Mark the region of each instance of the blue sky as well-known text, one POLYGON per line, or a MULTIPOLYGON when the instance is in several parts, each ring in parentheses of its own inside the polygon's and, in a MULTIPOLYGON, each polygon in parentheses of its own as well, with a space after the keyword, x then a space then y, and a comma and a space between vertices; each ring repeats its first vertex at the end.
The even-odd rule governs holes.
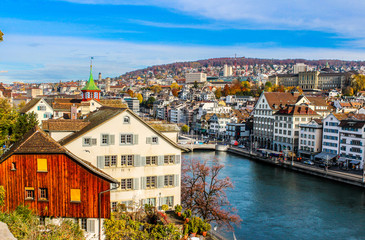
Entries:
POLYGON ((46 82, 51 81, 87 79, 89 57, 94 56, 94 74, 101 71, 104 76, 117 76, 131 70, 153 65, 181 61, 186 61, 217 57, 232 57, 236 52, 237 56, 271 58, 300 58, 315 59, 332 58, 352 60, 365 60, 365 34, 363 30, 365 1, 353 0, 344 1, 340 0, 276 0, 198 0, 154 0, 20 0, 0 0, 0 28, 4 33, 4 40, 0 45, 0 81, 5 82, 19 81, 30 82, 46 82))

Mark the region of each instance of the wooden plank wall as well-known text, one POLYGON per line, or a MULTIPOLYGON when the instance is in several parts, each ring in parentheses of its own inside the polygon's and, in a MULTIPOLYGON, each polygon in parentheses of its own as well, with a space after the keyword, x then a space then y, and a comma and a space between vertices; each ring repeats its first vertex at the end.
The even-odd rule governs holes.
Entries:
MULTIPOLYGON (((5 206, 4 210, 13 210, 19 205, 29 205, 39 216, 56 217, 85 218, 98 218, 98 193, 106 190, 110 188, 110 183, 94 174, 87 169, 77 163, 66 155, 62 154, 40 154, 38 155, 13 155, 2 163, 0 165, 0 185, 4 185, 6 192, 5 206), (81 189, 81 203, 72 203, 70 200, 70 189, 81 189), (37 158, 47 158, 48 172, 37 172, 37 158), (25 187, 34 187, 35 196, 34 200, 25 200, 25 187), (48 188, 48 201, 38 201, 40 195, 39 188, 48 188), (11 171, 12 162, 16 162, 16 171, 11 171)), ((102 218, 110 218, 110 192, 102 194, 102 218)))

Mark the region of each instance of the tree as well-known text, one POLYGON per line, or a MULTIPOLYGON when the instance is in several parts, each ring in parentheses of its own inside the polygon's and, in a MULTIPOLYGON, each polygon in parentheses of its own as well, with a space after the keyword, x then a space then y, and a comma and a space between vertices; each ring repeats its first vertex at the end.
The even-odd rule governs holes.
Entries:
POLYGON ((202 218, 208 222, 215 222, 224 226, 230 230, 232 230, 234 225, 239 225, 242 220, 237 214, 237 210, 231 206, 226 194, 226 190, 231 189, 234 187, 229 177, 222 178, 220 175, 224 165, 220 164, 216 158, 209 165, 207 161, 208 160, 202 161, 190 159, 191 160, 184 160, 182 166, 182 183, 181 187, 182 197, 182 204, 185 209, 191 209, 193 213, 202 218))
POLYGON ((173 90, 172 88, 172 92, 173 96, 178 97, 179 89, 174 88, 173 90))
POLYGON ((228 85, 226 84, 224 87, 223 92, 223 96, 228 96, 230 92, 230 89, 228 85))
POLYGON ((155 94, 160 92, 162 89, 160 85, 154 85, 150 87, 152 88, 151 89, 155 94))
POLYGON ((0 29, 0 42, 3 41, 3 35, 4 35, 0 29))
POLYGON ((179 85, 175 82, 171 84, 170 87, 172 90, 175 89, 180 89, 180 85, 179 85))
POLYGON ((189 126, 185 125, 183 125, 181 129, 183 131, 181 132, 188 133, 189 131, 189 126))
POLYGON ((138 92, 137 96, 136 96, 139 101, 139 103, 142 103, 143 99, 143 96, 139 93, 138 92))
POLYGON ((197 81, 195 81, 193 87, 194 88, 198 89, 196 88, 198 88, 198 85, 197 81))
POLYGON ((346 96, 353 96, 354 94, 354 89, 351 87, 350 86, 346 87, 343 91, 343 94, 346 96))
POLYGON ((220 99, 222 96, 221 88, 220 87, 215 91, 215 95, 216 99, 220 99))
POLYGON ((351 84, 353 88, 356 94, 359 91, 361 91, 365 90, 365 75, 358 74, 352 77, 352 84, 351 84))
POLYGON ((14 110, 10 104, 7 99, 3 98, 1 99, 0 100, 0 147, 5 146, 3 145, 8 146, 16 140, 14 137, 13 132, 19 114, 14 110))
POLYGON ((17 141, 21 139, 25 133, 27 133, 29 130, 38 125, 38 122, 36 114, 33 112, 32 112, 28 114, 22 114, 17 117, 15 125, 13 132, 14 140, 17 141))
POLYGON ((131 97, 133 98, 134 96, 134 92, 130 89, 128 89, 127 92, 130 96, 131 97))
POLYGON ((272 83, 268 81, 268 82, 265 83, 265 89, 267 87, 268 88, 272 88, 272 83))

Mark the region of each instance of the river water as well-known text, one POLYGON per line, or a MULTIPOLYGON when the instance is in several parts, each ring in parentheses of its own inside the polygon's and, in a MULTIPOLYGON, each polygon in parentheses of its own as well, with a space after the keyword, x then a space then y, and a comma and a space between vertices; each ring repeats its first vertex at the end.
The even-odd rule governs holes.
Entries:
MULTIPOLYGON (((183 159, 191 158, 198 159, 210 159, 217 158, 225 167, 222 172, 222 176, 229 176, 235 185, 234 189, 229 191, 227 195, 232 205, 238 209, 238 213, 243 220, 241 226, 235 229, 236 239, 253 239, 257 240, 284 239, 308 239, 312 240, 321 239, 365 239, 365 191, 360 188, 335 182, 317 177, 294 172, 269 165, 252 161, 240 156, 223 152, 197 151, 192 153, 184 154, 183 159)), ((228 239, 233 239, 232 233, 226 235, 228 239)))

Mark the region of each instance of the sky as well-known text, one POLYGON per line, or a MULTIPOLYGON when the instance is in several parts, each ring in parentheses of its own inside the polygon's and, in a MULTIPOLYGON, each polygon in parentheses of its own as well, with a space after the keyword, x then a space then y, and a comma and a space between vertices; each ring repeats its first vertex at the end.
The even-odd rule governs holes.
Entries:
POLYGON ((4 41, 0 43, 0 82, 10 83, 14 81, 33 82, 51 82, 88 79, 90 57, 94 56, 93 69, 94 77, 100 71, 103 77, 115 77, 130 71, 154 65, 183 61, 190 61, 218 57, 246 57, 283 59, 288 58, 359 60, 365 60, 365 32, 363 28, 365 21, 365 1, 360 0, 223 0, 42 0, 0 0, 0 29, 4 34, 4 41))

